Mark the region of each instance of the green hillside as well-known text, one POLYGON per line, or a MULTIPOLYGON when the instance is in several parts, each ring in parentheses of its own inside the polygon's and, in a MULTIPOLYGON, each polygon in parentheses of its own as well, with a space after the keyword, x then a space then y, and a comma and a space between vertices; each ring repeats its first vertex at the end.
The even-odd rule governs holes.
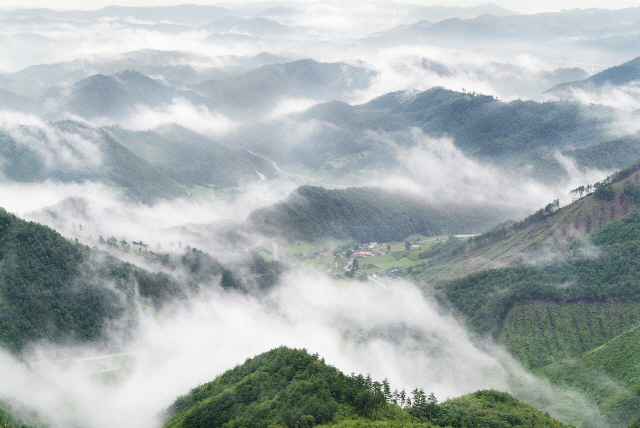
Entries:
POLYGON ((439 404, 433 395, 427 397, 423 390, 415 389, 409 396, 411 403, 406 402, 404 392, 392 391, 387 381, 378 382, 361 375, 345 375, 316 356, 305 351, 280 347, 257 356, 226 372, 213 381, 197 387, 175 401, 166 412, 165 428, 192 427, 300 427, 324 426, 349 427, 480 427, 563 427, 567 426, 504 393, 493 391, 480 391, 439 404))
MULTIPOLYGON (((276 120, 245 127, 228 138, 230 144, 237 144, 273 159, 284 166, 313 172, 322 176, 337 178, 359 171, 383 170, 397 166, 397 148, 375 134, 383 130, 401 149, 413 147, 417 144, 406 133, 416 126, 431 137, 448 137, 468 156, 512 169, 532 165, 530 174, 538 180, 553 182, 567 177, 565 170, 552 155, 555 150, 575 150, 610 140, 602 128, 614 119, 614 110, 608 107, 568 102, 501 101, 491 96, 458 92, 436 87, 420 93, 404 92, 389 93, 364 104, 353 106, 335 101, 314 106, 301 113, 290 115, 287 121, 276 120), (287 135, 297 135, 304 128, 304 145, 287 135)), ((588 160, 590 166, 604 169, 612 156, 619 158, 626 148, 620 146, 618 154, 605 153, 601 163, 593 152, 588 160)))
POLYGON ((613 426, 624 427, 640 419, 640 326, 636 326, 602 345, 573 359, 567 359, 541 369, 540 373, 559 385, 578 389, 597 403, 599 408, 613 426))
MULTIPOLYGON (((505 267, 532 258, 538 261, 549 261, 549 256, 568 248, 581 235, 591 233, 640 208, 640 199, 635 196, 634 192, 640 182, 640 177, 637 173, 640 166, 637 162, 604 180, 610 185, 603 186, 599 192, 595 192, 595 187, 591 187, 588 193, 585 186, 576 192, 577 200, 568 206, 557 209, 551 204, 537 211, 521 221, 499 224, 480 235, 464 241, 464 249, 450 257, 426 258, 424 266, 414 274, 419 281, 433 283, 457 279, 475 272, 505 267)), ((579 253, 586 250, 578 248, 573 248, 579 253)), ((571 251, 562 254, 569 257, 571 251)))
POLYGON ((323 238, 332 237, 338 239, 354 239, 360 242, 401 240, 408 236, 418 233, 429 236, 451 233, 470 233, 481 230, 501 219, 502 213, 485 207, 429 204, 417 198, 377 188, 353 187, 342 189, 325 189, 321 187, 301 186, 284 201, 269 207, 251 212, 248 221, 265 234, 283 236, 291 239, 311 241, 323 238))
MULTIPOLYGON (((556 249, 552 259, 542 260, 537 263, 526 263, 526 253, 524 263, 515 263, 507 267, 480 271, 450 282, 439 283, 436 287, 468 318, 470 327, 479 332, 490 333, 498 337, 506 319, 514 321, 527 316, 528 310, 523 309, 521 314, 514 313, 511 319, 507 315, 524 303, 536 301, 551 301, 564 303, 573 301, 618 302, 640 302, 640 290, 637 286, 637 273, 640 269, 640 240, 604 245, 595 248, 577 241, 566 250, 556 249)), ((608 326, 601 333, 605 339, 620 329, 628 328, 635 320, 634 309, 628 309, 632 312, 621 315, 627 321, 611 332, 608 326)), ((543 361, 537 358, 554 358, 550 348, 544 355, 527 355, 526 360, 539 364, 543 361)), ((589 319, 583 318, 576 321, 577 324, 587 323, 589 319)), ((553 327, 554 335, 558 328, 549 321, 547 325, 553 327)), ((533 317, 538 312, 530 308, 533 317)), ((579 352, 581 345, 574 344, 579 352)), ((571 318, 571 314, 565 314, 567 318, 571 318)), ((513 327, 518 329, 527 327, 513 327)))
MULTIPOLYGON (((126 339, 136 326, 138 307, 161 308, 169 302, 186 299, 188 295, 196 293, 203 287, 219 283, 224 288, 243 289, 243 285, 232 272, 206 253, 193 249, 180 256, 158 255, 150 254, 150 262, 162 263, 165 270, 187 273, 179 276, 159 272, 153 273, 83 245, 69 241, 50 228, 33 222, 26 222, 0 208, 0 344, 17 353, 36 341, 63 343, 101 341, 106 338, 103 334, 110 321, 116 321, 122 340, 126 339)), ((114 246, 118 246, 117 240, 113 238, 114 246)))
POLYGON ((516 304, 507 311, 496 342, 505 345, 509 352, 528 367, 542 367, 567 358, 578 356, 605 343, 640 322, 640 303, 635 301, 608 302, 604 301, 575 301, 565 302, 542 299, 516 304))
POLYGON ((229 148, 177 125, 173 125, 157 131, 129 131, 117 126, 105 128, 119 143, 150 164, 157 170, 163 173, 178 183, 188 186, 210 186, 214 185, 237 186, 243 181, 256 181, 259 177, 256 170, 270 178, 276 177, 277 173, 272 164, 260 157, 252 155, 245 150, 234 148, 229 148))
POLYGON ((636 190, 640 184, 637 163, 607 179, 608 184, 598 183, 597 190, 564 208, 555 209, 553 203, 520 222, 498 226, 481 235, 457 242, 458 251, 450 251, 446 243, 440 243, 425 252, 423 267, 413 267, 411 274, 419 280, 434 284, 443 299, 449 302, 465 317, 470 328, 478 333, 491 335, 529 367, 540 367, 566 357, 574 356, 600 345, 634 325, 639 320, 636 305, 640 300, 640 290, 637 286, 637 273, 640 269, 640 214, 636 190), (580 239, 589 232, 590 240, 580 239))
POLYGON ((152 203, 159 199, 170 199, 187 196, 185 191, 166 175, 116 141, 113 137, 103 130, 73 121, 64 121, 50 124, 65 135, 52 143, 42 130, 35 127, 22 129, 24 133, 52 151, 65 151, 76 154, 78 149, 65 139, 81 138, 90 141, 99 152, 101 160, 97 166, 94 161, 81 158, 71 166, 64 163, 51 162, 34 146, 17 141, 8 133, 0 133, 0 154, 6 161, 3 166, 4 176, 11 180, 22 182, 38 182, 50 179, 66 182, 98 181, 117 188, 131 199, 148 203, 152 203))

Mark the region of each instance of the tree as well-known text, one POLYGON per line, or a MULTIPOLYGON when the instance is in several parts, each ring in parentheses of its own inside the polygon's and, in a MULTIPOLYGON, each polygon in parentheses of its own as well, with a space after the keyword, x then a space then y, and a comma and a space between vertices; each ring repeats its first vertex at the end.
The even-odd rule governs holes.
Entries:
POLYGON ((436 411, 438 406, 438 401, 433 392, 431 392, 427 398, 427 405, 429 412, 429 420, 431 423, 432 417, 432 416, 436 411))
POLYGON ((411 244, 407 239, 407 242, 406 240, 404 244, 405 246, 406 250, 410 250, 411 246, 411 244))

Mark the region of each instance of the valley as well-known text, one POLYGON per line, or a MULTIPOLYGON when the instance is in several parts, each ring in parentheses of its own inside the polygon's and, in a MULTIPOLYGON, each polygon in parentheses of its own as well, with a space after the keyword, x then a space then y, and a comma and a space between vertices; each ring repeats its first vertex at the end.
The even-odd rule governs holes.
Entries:
POLYGON ((0 6, 0 428, 323 427, 532 427, 626 428, 640 425, 640 125, 640 58, 635 48, 640 30, 640 8, 617 1, 591 5, 454 2, 444 5, 373 0, 220 2, 213 4, 63 2, 55 5, 29 0, 23 6, 0 6))

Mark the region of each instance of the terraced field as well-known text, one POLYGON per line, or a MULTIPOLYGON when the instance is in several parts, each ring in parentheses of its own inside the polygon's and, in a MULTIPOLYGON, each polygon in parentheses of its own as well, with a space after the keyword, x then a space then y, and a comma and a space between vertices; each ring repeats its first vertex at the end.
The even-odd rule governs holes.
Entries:
POLYGON ((562 303, 550 301, 538 301, 514 306, 508 313, 498 338, 498 343, 505 345, 508 351, 527 366, 531 368, 539 368, 569 357, 575 357, 587 351, 594 349, 626 331, 640 322, 640 306, 636 302, 618 303, 592 302, 572 302, 562 303))

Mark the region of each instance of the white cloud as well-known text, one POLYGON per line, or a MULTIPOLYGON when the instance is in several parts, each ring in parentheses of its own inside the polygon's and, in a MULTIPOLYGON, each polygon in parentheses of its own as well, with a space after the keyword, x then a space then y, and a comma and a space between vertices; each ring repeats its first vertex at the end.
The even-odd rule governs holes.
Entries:
POLYGON ((136 107, 136 112, 130 117, 120 122, 120 125, 126 128, 136 130, 144 130, 153 129, 161 125, 169 123, 175 123, 198 133, 211 136, 217 136, 228 132, 235 129, 239 124, 216 111, 211 111, 204 105, 195 106, 189 101, 182 98, 174 98, 171 105, 154 108, 141 105, 136 107))
POLYGON ((77 169, 83 167, 95 167, 100 165, 102 161, 102 154, 97 143, 101 138, 95 130, 78 128, 76 132, 67 132, 53 126, 34 115, 2 110, 0 114, 0 131, 7 133, 16 143, 39 155, 48 169, 61 169, 66 168, 77 169))
MULTIPOLYGON (((32 356, 23 356, 30 366, 18 362, 0 352, 0 396, 12 398, 48 416, 54 427, 76 425, 98 428, 115 426, 136 428, 157 426, 156 415, 191 388, 208 381, 252 356, 282 345, 306 349, 318 353, 330 364, 347 373, 370 373, 374 379, 388 378, 393 388, 423 388, 434 393, 441 400, 485 388, 509 390, 521 395, 536 393, 548 402, 546 409, 558 417, 577 411, 598 418, 584 398, 555 388, 528 374, 505 353, 486 344, 474 343, 456 319, 442 313, 437 304, 424 296, 415 286, 399 281, 392 284, 380 282, 338 284, 321 274, 307 271, 296 271, 285 276, 283 285, 273 290, 262 299, 230 293, 214 292, 156 317, 143 313, 138 338, 125 350, 133 360, 132 370, 116 385, 103 385, 92 376, 95 365, 80 363, 57 364, 50 359, 58 350, 44 350, 32 356)), ((86 350, 84 356, 96 355, 86 350)))

